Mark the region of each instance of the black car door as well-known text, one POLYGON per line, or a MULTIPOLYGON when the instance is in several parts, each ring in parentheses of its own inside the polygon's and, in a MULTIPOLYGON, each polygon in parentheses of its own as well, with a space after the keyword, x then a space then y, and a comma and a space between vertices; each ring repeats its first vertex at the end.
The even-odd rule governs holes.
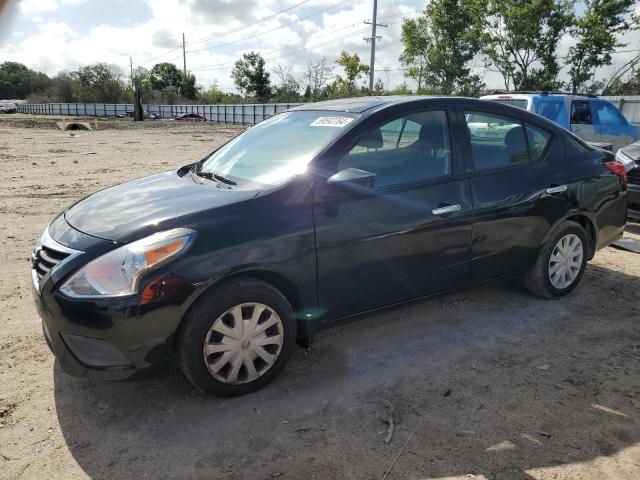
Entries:
POLYGON ((474 106, 460 108, 459 119, 467 125, 466 157, 470 160, 475 171, 471 177, 471 187, 474 213, 471 254, 470 279, 475 281, 521 270, 533 264, 548 229, 568 211, 566 176, 562 139, 541 123, 493 108, 474 106))
POLYGON ((335 318, 409 299, 462 284, 468 279, 472 210, 468 177, 464 175, 457 146, 451 136, 452 112, 441 110, 416 111, 370 120, 371 124, 335 154, 326 179, 319 182, 315 189, 314 212, 316 231, 319 306, 324 317, 335 318), (355 183, 336 181, 351 177, 355 183))

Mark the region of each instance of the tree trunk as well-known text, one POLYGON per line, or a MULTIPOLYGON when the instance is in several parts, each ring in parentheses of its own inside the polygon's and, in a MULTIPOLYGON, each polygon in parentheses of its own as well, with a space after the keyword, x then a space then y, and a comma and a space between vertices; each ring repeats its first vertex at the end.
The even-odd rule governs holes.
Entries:
POLYGON ((134 113, 133 117, 134 121, 144 121, 144 113, 141 101, 140 83, 136 81, 134 89, 134 113))

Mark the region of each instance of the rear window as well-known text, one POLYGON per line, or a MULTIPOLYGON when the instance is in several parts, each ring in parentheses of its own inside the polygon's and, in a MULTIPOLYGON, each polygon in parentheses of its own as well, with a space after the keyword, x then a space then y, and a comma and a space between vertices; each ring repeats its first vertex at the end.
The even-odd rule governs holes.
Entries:
POLYGON ((476 170, 483 170, 525 163, 530 161, 524 126, 518 120, 500 115, 478 112, 464 112, 471 145, 473 159, 476 170))
POLYGON ((526 110, 527 108, 527 100, 525 99, 493 99, 491 100, 505 105, 509 105, 512 106, 526 110))

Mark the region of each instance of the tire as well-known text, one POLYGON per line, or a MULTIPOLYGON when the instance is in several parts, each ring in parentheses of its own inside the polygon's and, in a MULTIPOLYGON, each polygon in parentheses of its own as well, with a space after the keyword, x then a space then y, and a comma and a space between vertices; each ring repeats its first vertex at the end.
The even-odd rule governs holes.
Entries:
POLYGON ((526 288, 532 293, 543 298, 552 299, 566 295, 575 289, 580 282, 585 269, 589 252, 589 241, 586 233, 582 226, 572 221, 564 220, 551 229, 535 263, 525 275, 523 282, 526 288), (563 252, 558 244, 562 239, 565 243, 567 258, 573 258, 564 263, 563 252), (581 258, 572 256, 572 252, 576 252, 578 243, 581 251, 581 258))
POLYGON ((224 396, 240 395, 259 389, 275 378, 285 365, 290 357, 296 341, 296 322, 291 305, 281 293, 266 282, 249 278, 237 278, 229 281, 199 299, 184 318, 177 335, 176 344, 177 360, 184 374, 193 385, 208 393, 224 396))

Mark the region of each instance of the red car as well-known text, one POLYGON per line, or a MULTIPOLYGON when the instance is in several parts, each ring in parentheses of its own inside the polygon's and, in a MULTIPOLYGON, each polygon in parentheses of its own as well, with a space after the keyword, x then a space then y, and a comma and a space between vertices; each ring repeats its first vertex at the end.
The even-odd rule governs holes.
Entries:
POLYGON ((195 113, 188 113, 175 117, 175 120, 182 121, 190 121, 194 122, 201 121, 207 121, 207 118, 203 115, 195 113))

